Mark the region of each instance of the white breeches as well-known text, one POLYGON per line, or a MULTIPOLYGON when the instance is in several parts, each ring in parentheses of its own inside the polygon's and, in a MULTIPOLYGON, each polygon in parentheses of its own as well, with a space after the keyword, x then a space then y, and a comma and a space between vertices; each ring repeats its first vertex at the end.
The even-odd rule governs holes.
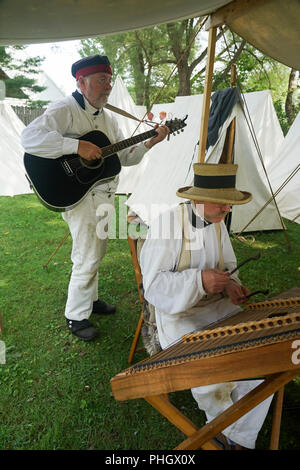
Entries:
MULTIPOLYGON (((262 382, 261 380, 247 381, 224 383, 199 387, 191 389, 192 394, 198 405, 201 410, 205 411, 208 422, 216 417, 262 382)), ((250 449, 254 449, 257 436, 263 424, 269 409, 272 398, 271 396, 254 408, 231 425, 222 431, 223 434, 234 442, 250 449)))
POLYGON ((107 247, 108 237, 101 239, 97 236, 103 234, 103 227, 109 225, 114 205, 114 195, 103 191, 96 187, 75 208, 62 214, 63 219, 67 222, 72 236, 73 242, 71 257, 73 265, 68 291, 68 296, 65 311, 65 315, 68 319, 80 321, 84 319, 88 319, 91 313, 93 301, 98 300, 98 270, 100 261, 104 257, 107 247))

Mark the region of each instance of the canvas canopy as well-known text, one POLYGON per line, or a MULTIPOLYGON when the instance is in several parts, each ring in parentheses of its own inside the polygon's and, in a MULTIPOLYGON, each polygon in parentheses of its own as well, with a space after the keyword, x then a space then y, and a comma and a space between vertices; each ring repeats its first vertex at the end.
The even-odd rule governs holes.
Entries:
POLYGON ((275 191, 283 185, 287 181, 287 183, 276 197, 277 202, 282 216, 290 220, 295 220, 295 222, 300 223, 300 113, 299 113, 284 139, 276 154, 276 158, 274 158, 269 167, 271 182, 275 191))
POLYGON ((167 0, 163 2, 156 0, 149 1, 145 0, 112 0, 108 2, 104 0, 53 0, 45 2, 38 0, 2 0, 0 6, 0 44, 4 45, 13 44, 26 44, 88 38, 94 36, 113 34, 135 30, 160 24, 213 13, 213 20, 215 25, 226 24, 251 44, 269 56, 291 67, 300 69, 300 58, 299 54, 300 44, 299 30, 300 14, 300 2, 296 0, 190 0, 185 2, 181 0, 167 0))
POLYGON ((20 136, 24 126, 22 122, 15 113, 10 105, 4 102, 0 102, 0 196, 11 196, 30 193, 32 192, 25 176, 23 161, 24 150, 21 145, 20 136))
MULTIPOLYGON (((139 167, 135 167, 139 173, 138 183, 133 189, 129 178, 127 188, 133 193, 128 200, 127 204, 146 224, 150 224, 157 213, 179 203, 182 199, 176 196, 176 191, 179 187, 191 185, 193 181, 193 165, 198 159, 199 124, 202 106, 202 94, 185 97, 177 97, 173 103, 155 105, 152 110, 155 116, 159 115, 160 111, 166 111, 168 118, 173 117, 183 118, 187 114, 187 126, 183 132, 168 141, 164 141, 150 150, 145 158, 146 163, 139 172, 139 167)), ((205 161, 212 163, 218 163, 223 148, 227 129, 232 119, 236 117, 236 131, 234 151, 234 162, 239 165, 237 181, 237 188, 251 192, 254 200, 245 206, 234 206, 232 214, 231 231, 239 233, 271 197, 271 193, 262 164, 257 154, 257 143, 263 156, 263 160, 267 173, 275 147, 279 147, 283 141, 283 136, 272 102, 270 91, 261 91, 244 95, 257 139, 255 146, 243 110, 241 104, 237 103, 219 131, 219 136, 216 144, 208 149, 205 161)), ((280 219, 274 203, 270 203, 264 210, 244 231, 282 229, 280 219)), ((123 179, 123 190, 127 184, 123 179)))

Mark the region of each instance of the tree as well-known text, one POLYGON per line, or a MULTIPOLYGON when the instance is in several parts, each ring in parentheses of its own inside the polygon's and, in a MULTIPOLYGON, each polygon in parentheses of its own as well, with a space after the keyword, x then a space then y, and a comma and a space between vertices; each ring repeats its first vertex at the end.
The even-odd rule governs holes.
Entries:
POLYGON ((168 49, 162 39, 162 35, 160 27, 155 27, 147 29, 111 36, 95 38, 81 41, 82 46, 79 52, 82 56, 91 54, 100 53, 107 55, 111 63, 114 75, 120 74, 123 78, 136 103, 140 105, 145 105, 149 109, 151 101, 157 94, 170 70, 169 64, 174 62, 174 58, 170 59, 168 49))
MULTIPOLYGON (((81 54, 85 55, 101 53, 109 56, 114 73, 121 75, 134 99, 137 104, 146 106, 148 111, 153 103, 173 101, 176 96, 202 93, 204 88, 207 47, 207 35, 200 34, 203 18, 199 17, 157 26, 143 30, 110 36, 95 38, 82 41, 81 54)), ((214 68, 213 91, 225 88, 230 86, 230 74, 231 64, 235 63, 237 67, 237 84, 244 93, 249 92, 270 89, 275 108, 285 134, 299 109, 294 97, 299 88, 296 72, 264 55, 237 35, 223 27, 218 30, 216 55, 214 68)))
POLYGON ((136 103, 146 105, 148 110, 154 98, 156 102, 173 100, 177 94, 183 95, 191 94, 190 83, 190 78, 196 66, 205 58, 205 54, 200 54, 196 57, 197 48, 195 44, 194 39, 197 34, 201 20, 199 17, 179 22, 113 36, 101 37, 82 41, 81 55, 92 54, 101 52, 109 56, 115 73, 125 76, 129 89, 133 90, 136 103), (168 78, 168 85, 163 90, 161 89, 168 78), (172 70, 176 70, 177 66, 178 74, 171 75, 172 70))
POLYGON ((285 110, 287 118, 288 123, 290 126, 293 122, 296 116, 300 110, 299 93, 300 86, 299 82, 300 80, 299 73, 300 72, 291 67, 288 82, 288 90, 286 99, 285 104, 285 110), (298 93, 298 98, 297 96, 298 93))
POLYGON ((0 67, 5 74, 6 96, 15 98, 26 99, 28 100, 28 104, 34 107, 37 103, 42 106, 48 103, 45 101, 35 101, 30 99, 29 92, 39 93, 45 89, 45 87, 37 86, 35 77, 34 79, 29 76, 38 74, 40 70, 40 67, 44 59, 40 57, 32 57, 24 60, 16 59, 13 55, 15 51, 25 50, 25 46, 0 46, 0 67), (10 71, 14 71, 14 77, 10 79, 10 71))

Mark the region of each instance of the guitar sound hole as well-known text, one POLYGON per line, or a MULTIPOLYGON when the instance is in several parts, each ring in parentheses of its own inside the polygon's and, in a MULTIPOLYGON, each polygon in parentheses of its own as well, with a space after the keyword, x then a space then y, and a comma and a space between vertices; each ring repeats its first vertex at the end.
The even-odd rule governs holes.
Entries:
POLYGON ((93 169, 100 168, 103 164, 103 158, 102 158, 95 160, 87 160, 80 157, 81 164, 85 167, 89 169, 93 169))

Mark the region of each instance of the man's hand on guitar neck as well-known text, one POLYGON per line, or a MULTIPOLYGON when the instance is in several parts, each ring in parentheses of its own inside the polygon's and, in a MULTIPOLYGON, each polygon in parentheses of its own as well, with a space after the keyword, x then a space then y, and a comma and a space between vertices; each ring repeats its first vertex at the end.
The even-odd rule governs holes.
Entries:
POLYGON ((155 130, 157 133, 158 134, 147 141, 146 141, 144 145, 149 149, 159 142, 165 139, 165 138, 169 133, 170 132, 168 127, 165 125, 161 125, 163 126, 156 127, 155 130))
POLYGON ((84 159, 90 161, 94 160, 101 159, 102 155, 102 153, 101 148, 91 142, 83 140, 79 140, 78 149, 78 155, 84 159))

